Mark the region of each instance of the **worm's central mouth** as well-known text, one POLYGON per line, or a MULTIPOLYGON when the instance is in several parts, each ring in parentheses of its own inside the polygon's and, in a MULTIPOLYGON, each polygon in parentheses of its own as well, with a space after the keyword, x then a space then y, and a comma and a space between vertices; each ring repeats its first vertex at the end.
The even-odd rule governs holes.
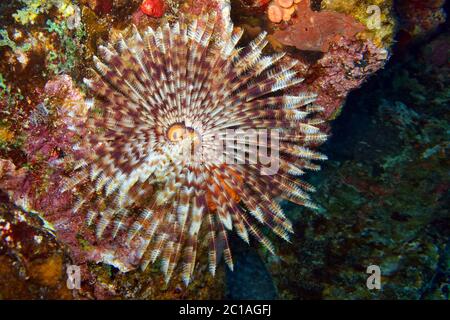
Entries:
POLYGON ((167 131, 167 137, 169 141, 174 142, 179 142, 185 139, 189 139, 193 142, 195 143, 199 141, 199 136, 197 132, 193 129, 189 127, 187 127, 183 124, 179 123, 175 124, 173 124, 167 131))

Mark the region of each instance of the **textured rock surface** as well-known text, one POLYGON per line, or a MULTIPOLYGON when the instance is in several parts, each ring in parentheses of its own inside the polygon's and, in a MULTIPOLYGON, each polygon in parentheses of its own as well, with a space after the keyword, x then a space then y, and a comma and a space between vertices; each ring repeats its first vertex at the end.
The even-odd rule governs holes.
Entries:
POLYGON ((365 30, 365 26, 358 22, 351 16, 331 11, 313 11, 309 0, 304 0, 296 7, 296 17, 292 19, 292 24, 285 29, 274 32, 274 37, 283 44, 289 46, 294 46, 299 50, 327 52, 330 48, 330 44, 343 37, 349 39, 354 39, 356 34, 365 30))
POLYGON ((0 299, 73 299, 72 292, 66 288, 66 270, 65 265, 71 263, 64 246, 57 242, 53 233, 45 227, 38 215, 23 210, 10 202, 6 193, 0 191, 0 299))
POLYGON ((324 207, 319 216, 291 207, 291 216, 298 216, 297 236, 292 247, 286 247, 281 257, 282 262, 267 258, 282 298, 357 299, 449 299, 449 229, 450 223, 448 190, 450 183, 448 176, 448 135, 449 125, 447 108, 449 93, 448 65, 443 69, 442 56, 435 60, 437 50, 448 37, 448 33, 433 40, 417 53, 407 55, 391 64, 361 89, 350 96, 342 114, 332 126, 333 136, 323 149, 331 157, 323 171, 311 181, 320 184, 315 198, 324 207), (380 265, 382 275, 382 291, 366 289, 366 267, 372 264, 380 265), (294 266, 292 273, 286 273, 285 268, 294 266))

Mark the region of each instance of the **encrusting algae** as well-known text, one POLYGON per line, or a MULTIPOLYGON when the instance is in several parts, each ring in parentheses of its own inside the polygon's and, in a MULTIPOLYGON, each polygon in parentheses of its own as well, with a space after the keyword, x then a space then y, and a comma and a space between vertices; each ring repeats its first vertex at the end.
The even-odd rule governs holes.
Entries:
POLYGON ((352 16, 367 27, 367 29, 359 34, 362 39, 369 39, 375 43, 378 47, 390 47, 394 41, 395 26, 394 9, 394 4, 392 0, 325 0, 321 1, 322 10, 329 10, 344 13, 350 16, 352 16))

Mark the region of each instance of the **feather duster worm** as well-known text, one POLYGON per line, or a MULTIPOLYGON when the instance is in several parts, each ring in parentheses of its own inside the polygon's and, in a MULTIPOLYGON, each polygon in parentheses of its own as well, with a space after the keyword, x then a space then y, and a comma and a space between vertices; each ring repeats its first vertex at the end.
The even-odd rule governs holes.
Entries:
POLYGON ((243 49, 235 47, 243 33, 230 26, 219 40, 214 37, 216 15, 206 15, 189 22, 183 17, 172 26, 166 25, 156 30, 149 28, 142 34, 134 27, 132 36, 120 39, 117 44, 98 47, 100 58, 94 57, 96 77, 84 81, 96 97, 96 106, 85 125, 89 132, 74 149, 89 151, 75 153, 76 161, 75 171, 65 184, 65 191, 77 191, 80 195, 73 212, 86 215, 87 223, 95 229, 96 237, 116 239, 121 233, 128 242, 140 240, 139 257, 142 269, 158 260, 167 282, 181 260, 181 276, 186 285, 190 282, 200 244, 207 246, 210 273, 215 274, 218 257, 223 256, 228 268, 233 269, 232 254, 229 245, 229 232, 233 230, 248 244, 250 234, 273 253, 275 248, 257 225, 264 225, 287 241, 293 229, 276 199, 282 198, 304 206, 314 207, 307 193, 314 188, 297 178, 307 169, 318 170, 319 166, 311 161, 327 158, 308 148, 326 140, 326 136, 315 126, 322 121, 312 115, 322 109, 313 105, 315 94, 286 95, 286 89, 301 82, 293 68, 296 63, 281 63, 282 54, 263 56, 262 51, 267 43, 264 32, 243 49), (277 135, 261 142, 235 135, 235 142, 222 149, 216 141, 224 142, 231 140, 225 132, 248 129, 277 131, 277 135), (265 148, 278 163, 277 171, 265 175, 263 163, 244 161, 253 154, 248 150, 257 143, 257 152, 265 148))

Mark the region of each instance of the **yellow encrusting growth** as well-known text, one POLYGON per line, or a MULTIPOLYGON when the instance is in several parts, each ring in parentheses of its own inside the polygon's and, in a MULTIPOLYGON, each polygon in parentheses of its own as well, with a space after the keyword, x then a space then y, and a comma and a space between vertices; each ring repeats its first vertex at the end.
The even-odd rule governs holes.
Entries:
POLYGON ((393 4, 393 0, 322 0, 321 5, 323 10, 331 10, 347 14, 352 16, 367 27, 367 30, 359 34, 362 38, 372 40, 377 46, 385 48, 392 46, 394 39, 394 33, 395 21, 393 4), (380 16, 379 15, 380 21, 379 28, 376 20, 377 16, 377 7, 379 8, 380 16), (370 10, 371 7, 375 10, 370 10))
POLYGON ((16 12, 13 16, 15 20, 21 24, 25 25, 29 23, 33 24, 38 16, 43 13, 47 12, 53 8, 56 8, 58 13, 62 18, 66 18, 73 15, 76 12, 71 0, 20 0, 24 5, 24 7, 16 12))
POLYGON ((10 131, 6 128, 0 127, 0 143, 2 142, 7 143, 11 142, 14 138, 14 133, 10 131))

